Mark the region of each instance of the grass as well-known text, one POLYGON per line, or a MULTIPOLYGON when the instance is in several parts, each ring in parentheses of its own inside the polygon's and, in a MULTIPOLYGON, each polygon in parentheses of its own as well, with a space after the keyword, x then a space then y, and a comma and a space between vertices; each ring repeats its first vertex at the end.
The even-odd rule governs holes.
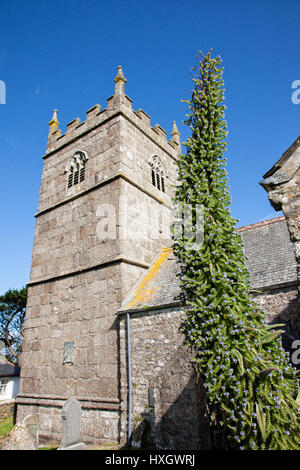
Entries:
POLYGON ((57 450, 57 447, 40 447, 36 450, 57 450))
MULTIPOLYGON (((96 445, 88 445, 86 446, 86 450, 120 450, 120 447, 118 444, 114 443, 106 443, 99 447, 96 445)), ((36 450, 57 450, 59 446, 47 445, 49 446, 41 446, 36 450)), ((121 450, 124 450, 123 447, 121 450)))
MULTIPOLYGON (((114 442, 106 442, 99 446, 95 445, 96 446, 88 445, 86 450, 133 450, 133 449, 125 446, 120 448, 120 445, 114 442)), ((0 421, 0 441, 11 431, 14 425, 12 416, 4 419, 0 421)), ((36 450, 56 450, 60 446, 55 443, 49 442, 48 444, 42 445, 36 450)), ((0 448, 1 450, 1 443, 0 448)))
POLYGON ((12 429, 14 425, 13 422, 13 417, 11 416, 12 417, 8 417, 0 421, 0 437, 2 437, 9 433, 12 429))

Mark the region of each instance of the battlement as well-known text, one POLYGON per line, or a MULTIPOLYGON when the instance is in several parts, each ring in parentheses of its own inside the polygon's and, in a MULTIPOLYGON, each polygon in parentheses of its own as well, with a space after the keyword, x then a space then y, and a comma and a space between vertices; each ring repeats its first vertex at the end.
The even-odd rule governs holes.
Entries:
POLYGON ((122 67, 119 66, 117 75, 115 79, 115 93, 107 99, 107 106, 103 110, 98 103, 86 112, 86 119, 82 123, 78 117, 67 124, 65 133, 58 129, 57 110, 54 111, 53 117, 49 124, 49 133, 46 153, 43 158, 46 158, 58 150, 84 135, 94 129, 104 124, 109 120, 118 115, 122 115, 138 128, 152 140, 162 147, 174 160, 181 151, 180 140, 180 136, 174 120, 173 124, 170 141, 167 137, 167 133, 159 124, 151 125, 150 116, 143 110, 139 108, 136 112, 132 107, 132 100, 125 93, 125 86, 126 80, 123 74, 122 67))

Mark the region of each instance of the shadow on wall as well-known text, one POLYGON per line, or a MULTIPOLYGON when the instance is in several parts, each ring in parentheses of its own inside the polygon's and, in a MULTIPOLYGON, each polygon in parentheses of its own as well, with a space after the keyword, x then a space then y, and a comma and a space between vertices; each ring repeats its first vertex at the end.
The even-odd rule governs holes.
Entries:
POLYGON ((290 362, 300 371, 300 297, 299 295, 289 302, 288 306, 284 309, 272 319, 272 324, 283 323, 286 325, 280 328, 286 330, 282 335, 282 345, 286 352, 288 352, 290 357, 290 362))
POLYGON ((188 347, 180 342, 174 350, 171 340, 168 344, 169 349, 161 354, 157 339, 149 348, 145 348, 142 355, 139 347, 132 351, 134 368, 134 382, 141 384, 133 389, 133 405, 131 446, 145 449, 188 450, 211 450, 210 432, 209 423, 206 414, 206 404, 204 386, 196 374, 191 362, 190 352, 188 347), (160 369, 156 367, 158 360, 165 363, 160 369))
POLYGON ((19 392, 19 386, 20 378, 18 377, 19 378, 15 378, 13 381, 12 398, 15 398, 19 392))
POLYGON ((167 396, 169 392, 168 383, 162 388, 152 387, 148 389, 148 395, 149 405, 146 406, 143 413, 137 418, 133 419, 133 429, 131 443, 132 447, 136 447, 145 449, 188 450, 211 450, 210 434, 208 422, 205 412, 204 390, 201 384, 197 383, 193 374, 185 388, 171 405, 168 405, 167 396))

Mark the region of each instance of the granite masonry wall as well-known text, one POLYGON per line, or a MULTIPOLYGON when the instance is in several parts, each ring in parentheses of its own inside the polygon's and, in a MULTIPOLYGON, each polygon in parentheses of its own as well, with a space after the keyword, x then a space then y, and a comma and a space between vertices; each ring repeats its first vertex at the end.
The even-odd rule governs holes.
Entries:
POLYGON ((4 419, 9 417, 13 417, 15 413, 15 401, 13 398, 12 400, 8 400, 1 403, 0 401, 0 421, 4 419))
MULTIPOLYGON (((135 446, 141 445, 159 449, 210 449, 208 422, 205 416, 205 403, 201 384, 197 383, 194 370, 190 361, 191 357, 189 349, 183 345, 183 336, 179 330, 184 314, 179 308, 167 308, 130 314, 132 387, 132 423, 133 430, 132 439, 135 446)), ((126 315, 120 315, 120 348, 121 380, 121 397, 124 409, 121 424, 121 434, 122 440, 126 440, 127 419, 126 407, 127 401, 127 350, 126 315)))
POLYGON ((42 436, 59 438, 61 430, 61 408, 66 397, 77 396, 83 408, 82 425, 86 441, 98 441, 102 439, 117 440, 119 436, 117 423, 120 409, 118 369, 118 331, 115 324, 115 316, 119 306, 121 293, 116 287, 120 280, 120 264, 108 266, 108 267, 71 276, 51 282, 31 286, 28 304, 28 316, 21 361, 21 384, 18 399, 18 421, 31 411, 39 413, 42 436), (73 362, 64 363, 65 343, 73 343, 74 349, 73 362), (94 423, 98 422, 99 426, 93 428, 90 416, 94 417, 94 423), (107 415, 111 417, 111 426, 106 425, 107 415))

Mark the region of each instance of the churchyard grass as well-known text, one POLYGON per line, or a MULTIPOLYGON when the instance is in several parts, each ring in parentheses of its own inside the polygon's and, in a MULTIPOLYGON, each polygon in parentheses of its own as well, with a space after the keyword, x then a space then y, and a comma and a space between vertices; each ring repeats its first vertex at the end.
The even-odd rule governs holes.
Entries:
POLYGON ((13 423, 13 417, 11 416, 12 417, 8 417, 0 421, 0 437, 2 437, 9 433, 12 429, 14 424, 13 423))

